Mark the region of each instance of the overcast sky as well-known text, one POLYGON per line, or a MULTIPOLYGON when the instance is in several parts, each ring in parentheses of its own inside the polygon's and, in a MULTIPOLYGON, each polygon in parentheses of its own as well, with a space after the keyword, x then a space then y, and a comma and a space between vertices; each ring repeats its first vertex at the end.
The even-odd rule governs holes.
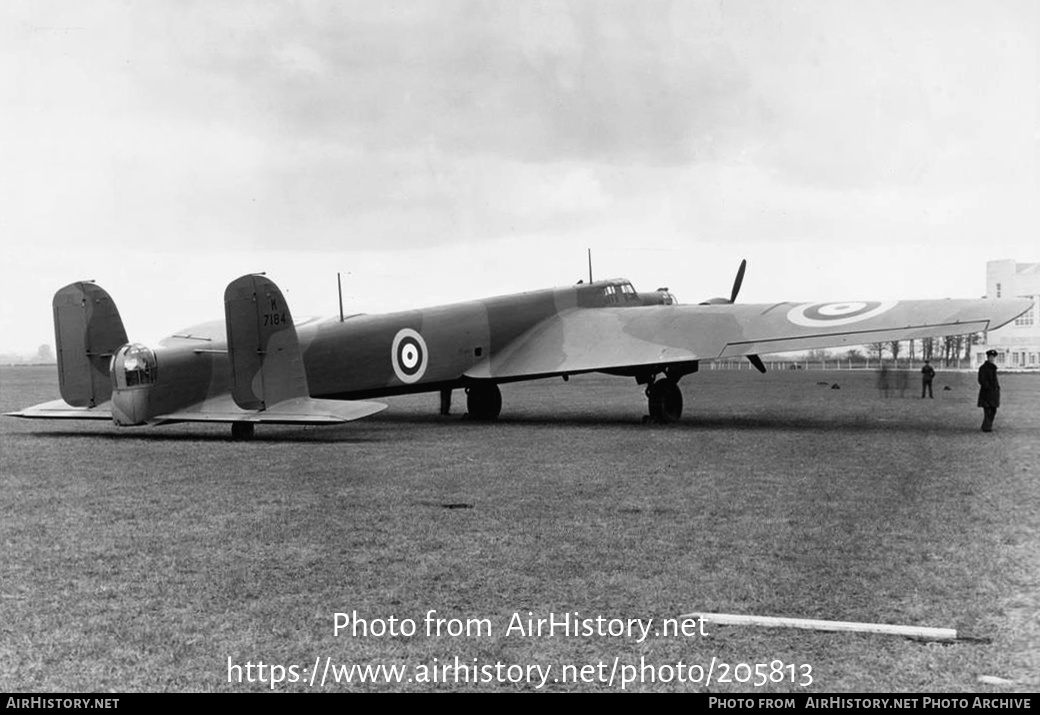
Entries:
POLYGON ((1040 19, 1036 0, 957 1, 851 0, 704 2, 517 1, 129 2, 5 0, 0 8, 0 303, 0 353, 27 352, 54 341, 50 303, 54 290, 75 280, 95 279, 114 296, 132 340, 151 342, 184 326, 222 316, 223 287, 242 273, 264 271, 283 288, 296 316, 336 313, 336 271, 343 272, 347 312, 382 312, 572 283, 587 275, 585 250, 591 247, 596 277, 628 276, 639 290, 668 285, 685 303, 728 293, 740 259, 750 261, 740 301, 977 297, 984 292, 986 260, 1038 261, 1040 19))

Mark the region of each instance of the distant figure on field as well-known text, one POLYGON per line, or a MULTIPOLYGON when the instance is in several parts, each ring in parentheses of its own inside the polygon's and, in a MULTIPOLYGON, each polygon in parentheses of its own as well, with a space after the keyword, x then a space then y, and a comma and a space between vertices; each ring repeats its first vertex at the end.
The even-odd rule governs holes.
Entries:
POLYGON ((921 398, 924 399, 926 391, 929 398, 934 399, 932 389, 932 385, 935 374, 934 368, 930 365, 930 361, 926 359, 921 370, 922 382, 922 393, 921 398))
POLYGON ((877 387, 882 398, 887 398, 889 395, 889 380, 888 369, 884 362, 881 363, 877 378, 877 387))
POLYGON ((444 389, 440 391, 440 413, 442 416, 449 415, 450 413, 452 397, 452 389, 444 389))
POLYGON ((905 398, 905 393, 908 387, 909 378, 906 370, 896 370, 895 381, 896 387, 900 394, 900 398, 905 398))
POLYGON ((984 420, 980 429, 985 432, 991 432, 996 413, 1000 403, 1000 389, 997 374, 997 367, 994 360, 998 353, 994 348, 986 351, 987 360, 980 367, 978 373, 978 382, 980 386, 977 405, 984 409, 984 420))

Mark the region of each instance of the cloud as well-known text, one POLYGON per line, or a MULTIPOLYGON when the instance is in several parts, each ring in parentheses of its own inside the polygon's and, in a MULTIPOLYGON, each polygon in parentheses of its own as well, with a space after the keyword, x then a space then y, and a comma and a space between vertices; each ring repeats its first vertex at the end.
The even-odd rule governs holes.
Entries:
POLYGON ((249 129, 279 136, 308 137, 314 142, 357 143, 374 151, 421 148, 431 141, 453 155, 489 154, 529 162, 562 161, 681 163, 695 159, 695 135, 725 119, 740 119, 729 107, 748 85, 746 69, 718 38, 688 33, 718 25, 717 10, 692 12, 683 3, 489 3, 466 0, 451 2, 332 3, 237 7, 234 11, 194 5, 189 13, 160 8, 163 41, 156 47, 132 40, 133 34, 160 32, 154 9, 131 9, 129 48, 139 66, 137 89, 148 106, 184 116, 213 116, 228 121, 243 109, 250 119, 249 129))
POLYGON ((930 4, 609 2, 510 2, 366 2, 91 4, 17 5, 17 21, 5 27, 0 145, 9 166, 0 175, 0 188, 12 207, 0 217, 4 229, 58 246, 72 234, 97 243, 145 241, 192 250, 207 248, 387 249, 555 232, 563 241, 597 235, 610 242, 660 229, 666 242, 676 235, 736 244, 764 231, 780 236, 867 235, 879 242, 915 221, 942 228, 990 209, 1009 227, 1023 212, 1001 196, 1018 196, 1036 183, 1036 5, 1007 3, 982 12, 975 4, 949 4, 940 15, 930 4))

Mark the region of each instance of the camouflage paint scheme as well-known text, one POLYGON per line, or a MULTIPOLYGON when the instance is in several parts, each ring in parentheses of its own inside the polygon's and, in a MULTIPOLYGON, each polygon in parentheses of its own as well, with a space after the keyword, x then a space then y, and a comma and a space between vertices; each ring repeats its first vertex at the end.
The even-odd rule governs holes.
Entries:
POLYGON ((884 302, 733 304, 744 272, 742 266, 730 300, 719 298, 697 305, 677 305, 666 289, 639 294, 622 278, 395 313, 293 322, 279 288, 265 276, 247 275, 233 281, 225 293, 225 320, 199 325, 166 338, 153 350, 129 345, 111 297, 93 283, 74 283, 58 291, 54 303, 63 399, 11 414, 22 417, 111 418, 122 425, 184 421, 263 422, 319 424, 357 419, 384 406, 352 401, 397 394, 467 389, 471 415, 493 420, 501 405, 498 383, 598 371, 632 377, 647 387, 651 416, 677 420, 683 402, 676 383, 706 360, 746 355, 763 371, 758 354, 970 333, 998 328, 1029 309, 1030 300, 944 300, 884 302), (147 386, 125 384, 131 363, 147 386))
POLYGON ((335 317, 299 328, 313 394, 346 399, 421 392, 467 386, 476 380, 509 381, 586 371, 563 368, 566 358, 562 344, 544 345, 552 354, 547 356, 553 367, 540 373, 497 375, 488 368, 527 340, 533 329, 573 310, 585 314, 611 306, 620 311, 636 306, 661 305, 671 297, 660 291, 645 295, 619 291, 628 281, 615 280, 530 292, 391 314, 350 316, 341 322, 335 317), (395 373, 391 348, 395 336, 406 328, 422 337, 428 366, 416 382, 406 384, 395 373), (608 286, 613 290, 609 299, 604 291, 608 286))

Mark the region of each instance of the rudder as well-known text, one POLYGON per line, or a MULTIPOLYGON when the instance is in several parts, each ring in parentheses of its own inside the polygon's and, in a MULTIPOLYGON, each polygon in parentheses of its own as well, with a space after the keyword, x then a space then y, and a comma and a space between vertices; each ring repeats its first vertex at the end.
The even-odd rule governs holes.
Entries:
POLYGON ((249 274, 232 281, 225 290, 225 310, 232 397, 240 408, 250 410, 263 410, 284 400, 296 397, 309 397, 306 375, 295 327, 287 303, 276 284, 262 275, 249 274))
POLYGON ((62 288, 55 293, 52 303, 53 309, 60 394, 68 404, 77 407, 93 407, 110 399, 112 391, 109 369, 112 354, 129 341, 115 303, 106 291, 92 282, 76 282, 62 288))

